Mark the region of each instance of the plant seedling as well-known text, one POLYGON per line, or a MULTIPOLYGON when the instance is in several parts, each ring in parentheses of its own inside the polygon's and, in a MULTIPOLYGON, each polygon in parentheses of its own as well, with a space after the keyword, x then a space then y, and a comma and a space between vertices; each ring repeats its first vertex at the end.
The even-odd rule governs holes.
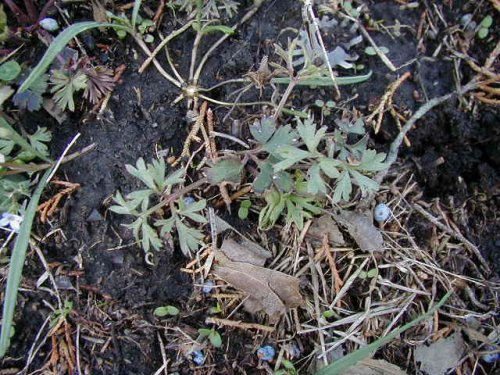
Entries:
POLYGON ((485 39, 489 34, 489 30, 493 23, 493 19, 490 15, 486 15, 480 23, 477 28, 477 35, 479 39, 485 39))
POLYGON ((220 334, 213 328, 210 329, 206 328, 205 328, 198 329, 198 331, 201 339, 207 337, 213 347, 217 348, 220 348, 222 345, 222 339, 220 334))
POLYGON ((163 306, 155 308, 153 314, 158 317, 172 316, 176 316, 179 314, 179 310, 176 306, 166 305, 168 306, 163 306))

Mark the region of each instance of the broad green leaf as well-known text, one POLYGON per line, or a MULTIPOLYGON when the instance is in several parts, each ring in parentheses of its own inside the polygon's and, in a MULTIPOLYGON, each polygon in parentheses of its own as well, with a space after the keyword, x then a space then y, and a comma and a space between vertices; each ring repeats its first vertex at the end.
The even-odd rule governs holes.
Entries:
POLYGON ((11 60, 4 63, 0 65, 0 80, 3 81, 7 82, 16 79, 21 72, 21 66, 15 61, 11 60))
POLYGON ((154 315, 159 317, 170 316, 177 316, 180 312, 178 308, 174 306, 168 305, 167 306, 163 306, 159 307, 156 308, 153 313, 154 315))
POLYGON ((76 23, 70 26, 60 33, 50 44, 41 60, 31 72, 27 78, 22 84, 18 90, 19 93, 23 92, 30 88, 34 82, 42 75, 44 74, 52 62, 68 43, 68 42, 80 33, 92 29, 102 27, 111 27, 115 29, 120 29, 129 32, 133 32, 130 28, 125 26, 108 23, 92 22, 79 22, 81 23, 76 23))
POLYGON ((312 153, 317 153, 317 148, 319 144, 323 138, 325 134, 327 129, 326 127, 322 127, 316 132, 316 124, 310 119, 308 119, 303 122, 298 120, 297 126, 297 130, 300 136, 305 143, 308 149, 312 153))
POLYGON ((310 152, 300 149, 294 146, 288 145, 282 145, 277 151, 277 155, 284 159, 273 166, 274 171, 276 172, 288 169, 298 163, 302 160, 306 158, 311 156, 310 152))
POLYGON ((273 165, 269 162, 264 162, 261 166, 259 174, 252 184, 253 188, 256 193, 262 193, 266 190, 272 185, 273 179, 273 165))
POLYGON ((207 337, 211 334, 212 330, 210 329, 204 328, 200 328, 202 329, 198 329, 198 331, 199 335, 203 337, 207 337))
POLYGON ((271 137, 276 129, 276 125, 275 120, 271 117, 266 116, 259 121, 255 121, 254 124, 249 126, 249 130, 253 137, 257 142, 261 144, 265 144, 271 137))
POLYGON ((293 190, 294 186, 294 181, 292 175, 287 172, 283 171, 282 171, 275 173, 272 178, 274 184, 280 191, 285 193, 290 192, 293 190))
POLYGON ((480 26, 487 29, 491 27, 493 22, 493 18, 489 15, 485 16, 487 17, 484 17, 480 24, 480 26))
POLYGON ((274 156, 279 156, 278 153, 279 148, 285 145, 291 145, 296 141, 298 136, 294 130, 292 130, 290 125, 286 125, 278 128, 276 130, 269 141, 263 146, 263 150, 274 156))
POLYGON ((345 169, 341 174, 339 178, 337 179, 337 183, 334 191, 333 200, 334 202, 338 202, 342 200, 349 201, 350 195, 352 192, 352 185, 349 174, 345 169))
POLYGON ((355 170, 350 170, 349 173, 351 174, 354 179, 356 183, 360 188, 363 196, 366 196, 366 194, 372 192, 376 192, 379 188, 379 184, 375 181, 363 175, 355 170))
POLYGON ((323 157, 322 156, 319 160, 319 167, 320 165, 322 171, 329 177, 335 179, 339 177, 340 176, 340 172, 338 171, 337 167, 343 163, 339 160, 323 157))
POLYGON ((219 348, 222 346, 222 339, 220 335, 217 331, 213 330, 212 331, 209 336, 208 336, 211 343, 214 347, 219 348))
POLYGON ((373 172, 383 170, 387 168, 387 164, 384 161, 386 157, 386 153, 378 153, 374 150, 365 150, 362 157, 360 164, 356 169, 364 171, 373 172))
POLYGON ((228 182, 239 183, 241 180, 241 172, 243 168, 243 165, 239 159, 235 158, 227 158, 216 162, 215 164, 207 169, 207 177, 209 181, 212 185, 216 185, 222 182, 228 182))
POLYGON ((489 34, 489 29, 487 28, 481 27, 483 28, 480 28, 477 34, 479 39, 485 39, 489 34))
POLYGON ((322 177, 321 178, 320 168, 319 164, 313 164, 308 171, 308 193, 315 195, 319 193, 326 195, 327 189, 324 181, 322 177))

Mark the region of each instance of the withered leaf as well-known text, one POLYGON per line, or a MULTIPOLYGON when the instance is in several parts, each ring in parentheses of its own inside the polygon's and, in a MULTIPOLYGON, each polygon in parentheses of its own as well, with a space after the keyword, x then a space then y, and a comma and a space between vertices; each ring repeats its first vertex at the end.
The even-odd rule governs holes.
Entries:
POLYGON ((365 359, 349 369, 342 374, 345 375, 406 375, 406 372, 402 370, 397 366, 390 363, 384 360, 365 359))
POLYGON ((232 239, 226 238, 222 244, 220 250, 231 260, 237 262, 243 262, 252 264, 258 266, 263 266, 268 258, 269 258, 273 255, 269 251, 254 243, 248 240, 244 239, 239 243, 232 239))
POLYGON ((328 236, 328 241, 331 246, 341 246, 345 245, 344 238, 337 225, 331 217, 331 216, 326 214, 316 219, 315 218, 306 235, 314 241, 321 243, 323 235, 326 233, 328 236))
POLYGON ((334 219, 340 224, 346 227, 350 235, 355 241, 357 243, 361 250, 369 252, 379 251, 383 251, 383 243, 384 243, 382 235, 378 229, 373 224, 371 213, 368 211, 364 213, 360 213, 348 211, 340 211, 340 214, 334 214, 334 219))
POLYGON ((420 369, 430 375, 443 375, 447 373, 449 369, 455 369, 458 365, 465 351, 466 347, 460 332, 457 332, 447 338, 443 338, 433 343, 429 346, 423 345, 418 346, 415 350, 415 360, 420 363, 420 369))
POLYGON ((221 251, 215 251, 215 258, 217 262, 213 269, 214 274, 238 289, 249 295, 250 304, 245 307, 253 312, 264 310, 269 316, 271 322, 276 322, 282 314, 286 313, 286 308, 292 308, 301 305, 303 301, 300 292, 299 283, 299 279, 295 277, 287 275, 281 272, 242 262, 235 262, 226 257, 221 251))

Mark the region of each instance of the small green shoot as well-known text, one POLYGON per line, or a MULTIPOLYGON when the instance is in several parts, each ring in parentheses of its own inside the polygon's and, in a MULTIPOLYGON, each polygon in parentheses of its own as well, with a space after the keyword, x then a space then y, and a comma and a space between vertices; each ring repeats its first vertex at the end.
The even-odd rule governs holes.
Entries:
POLYGON ((247 218, 249 214, 249 210, 252 204, 250 200, 245 200, 241 202, 240 205, 238 212, 238 217, 242 220, 248 219, 247 218))
POLYGON ((180 312, 178 308, 174 306, 168 305, 167 306, 163 306, 155 308, 153 314, 158 317, 173 316, 177 316, 180 312))
POLYGON ((201 339, 202 338, 206 337, 210 341, 211 345, 215 347, 216 348, 220 348, 222 345, 222 339, 220 334, 213 328, 210 329, 206 328, 201 328, 203 329, 198 329, 199 334, 201 339))
POLYGON ((477 31, 477 35, 479 39, 486 39, 489 34, 490 27, 491 27, 493 23, 493 19, 490 15, 486 15, 483 19, 478 26, 477 31))

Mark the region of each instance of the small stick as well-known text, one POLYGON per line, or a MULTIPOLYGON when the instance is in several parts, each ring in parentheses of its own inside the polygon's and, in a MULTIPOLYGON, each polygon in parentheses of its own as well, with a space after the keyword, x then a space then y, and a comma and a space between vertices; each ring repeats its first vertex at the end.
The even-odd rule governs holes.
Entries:
POLYGON ((268 332, 274 332, 276 328, 267 326, 254 323, 246 323, 239 321, 210 317, 205 320, 206 324, 213 324, 231 327, 245 329, 245 330, 252 329, 268 332))

